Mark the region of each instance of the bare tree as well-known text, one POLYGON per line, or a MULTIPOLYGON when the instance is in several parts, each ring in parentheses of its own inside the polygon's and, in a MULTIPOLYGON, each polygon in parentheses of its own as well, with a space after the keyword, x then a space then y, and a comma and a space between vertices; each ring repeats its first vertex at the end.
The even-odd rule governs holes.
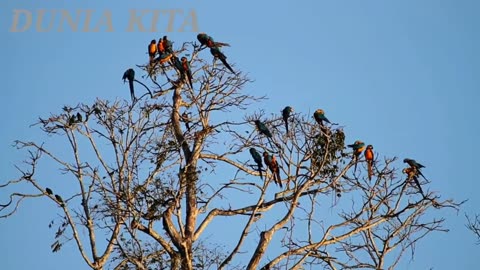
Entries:
POLYGON ((476 237, 477 241, 477 244, 480 244, 480 215, 476 214, 475 213, 475 217, 470 216, 465 214, 467 221, 466 227, 472 232, 473 232, 476 237))
POLYGON ((30 155, 23 166, 17 166, 21 176, 4 184, 1 188, 26 183, 32 188, 30 193, 13 192, 0 209, 1 217, 6 218, 15 213, 23 199, 46 198, 57 204, 64 218, 58 223, 52 223, 57 229, 52 251, 57 252, 68 240, 73 240, 85 262, 92 269, 300 269, 312 266, 318 269, 394 268, 408 249, 414 254, 415 243, 431 232, 447 230, 442 227, 443 218, 431 218, 439 210, 446 208, 458 209, 461 203, 442 199, 431 191, 422 196, 409 179, 405 179, 393 165, 396 158, 376 158, 373 163, 375 172, 372 181, 365 176, 364 160, 358 160, 359 169, 353 170, 355 160, 345 146, 345 135, 341 127, 319 125, 309 116, 297 112, 288 119, 290 127, 287 134, 282 116, 276 113, 268 115, 263 111, 247 112, 250 105, 266 98, 248 95, 246 87, 251 80, 241 72, 233 74, 217 61, 206 60, 199 57, 203 49, 192 43, 185 43, 176 53, 190 52, 190 63, 194 80, 193 89, 177 69, 168 63, 145 67, 145 83, 135 80, 148 93, 129 102, 97 99, 93 105, 79 104, 36 122, 45 133, 58 138, 55 143, 64 145, 62 151, 56 153, 43 143, 16 141, 16 147, 27 150, 30 155), (222 239, 207 239, 204 233, 213 221, 222 217, 242 226, 227 242, 222 239), (249 152, 250 148, 273 155, 279 166, 281 183, 286 185, 285 190, 273 185, 275 176, 265 165, 259 169, 249 152), (69 190, 64 194, 58 194, 49 179, 39 178, 40 160, 49 160, 58 166, 64 178, 62 190, 69 190), (257 131, 255 120, 263 122, 272 136, 257 131), (256 250, 245 249, 245 243, 256 243, 256 250), (85 238, 78 232, 84 229, 89 233, 85 238), (218 176, 217 172, 228 173, 228 178, 218 176), (242 201, 227 198, 241 195, 242 201))

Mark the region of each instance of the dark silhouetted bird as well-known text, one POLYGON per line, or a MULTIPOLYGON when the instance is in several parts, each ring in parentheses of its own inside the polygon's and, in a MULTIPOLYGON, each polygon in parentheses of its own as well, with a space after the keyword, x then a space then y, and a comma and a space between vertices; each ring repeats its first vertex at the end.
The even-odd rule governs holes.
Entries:
POLYGON ((292 107, 288 106, 286 106, 282 111, 282 116, 285 123, 286 133, 288 134, 289 131, 288 126, 288 120, 291 114, 294 110, 292 107))
POLYGON ((255 124, 260 133, 264 135, 269 138, 273 137, 270 131, 266 126, 264 123, 259 120, 255 120, 255 124))
POLYGON ((123 79, 124 83, 125 83, 127 79, 129 83, 130 92, 132 100, 132 102, 134 102, 136 98, 135 99, 134 88, 135 72, 134 70, 130 68, 124 72, 122 79, 123 79))
POLYGON ((61 196, 57 194, 56 193, 55 197, 58 202, 63 206, 64 206, 64 202, 61 196))
POLYGON ((78 112, 77 113, 76 115, 77 119, 78 122, 83 122, 83 118, 81 114, 78 112))

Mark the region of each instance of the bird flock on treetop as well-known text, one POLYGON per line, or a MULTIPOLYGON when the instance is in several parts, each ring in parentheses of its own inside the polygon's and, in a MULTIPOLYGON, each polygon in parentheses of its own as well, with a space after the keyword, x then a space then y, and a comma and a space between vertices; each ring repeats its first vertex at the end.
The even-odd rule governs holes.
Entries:
MULTIPOLYGON (((185 56, 178 58, 173 48, 173 43, 164 36, 157 41, 152 39, 148 46, 149 62, 148 69, 149 75, 154 67, 159 64, 162 66, 167 63, 179 71, 179 82, 185 82, 193 89, 193 80, 189 62, 185 56)), ((249 151, 255 163, 261 179, 263 180, 263 162, 266 165, 272 174, 273 181, 281 188, 283 188, 279 165, 275 156, 264 151, 262 155, 252 146, 249 151)), ((356 140, 353 144, 346 145, 353 150, 354 174, 363 152, 367 165, 368 177, 370 180, 374 174, 373 169, 375 158, 372 145, 366 145, 363 141, 356 140)), ((229 43, 215 42, 213 38, 205 33, 198 33, 197 38, 201 45, 200 48, 204 47, 209 48, 211 53, 215 59, 219 59, 228 70, 237 75, 226 60, 227 58, 224 53, 220 50, 220 47, 230 47, 229 43)), ((428 181, 422 174, 421 169, 426 167, 412 159, 406 158, 402 161, 409 166, 401 171, 407 175, 408 182, 414 181, 423 197, 425 197, 418 178, 421 176, 428 181)), ((313 117, 320 127, 321 133, 325 134, 329 134, 330 129, 325 123, 332 124, 326 116, 322 109, 318 109, 314 112, 313 117)), ((133 82, 139 82, 135 78, 135 71, 131 68, 126 70, 122 78, 124 82, 128 79, 132 102, 136 101, 133 82)), ((272 134, 267 125, 259 120, 254 121, 257 131, 266 137, 273 148, 272 134)), ((294 110, 291 106, 286 106, 281 112, 287 134, 289 133, 289 129, 288 122, 294 110)))

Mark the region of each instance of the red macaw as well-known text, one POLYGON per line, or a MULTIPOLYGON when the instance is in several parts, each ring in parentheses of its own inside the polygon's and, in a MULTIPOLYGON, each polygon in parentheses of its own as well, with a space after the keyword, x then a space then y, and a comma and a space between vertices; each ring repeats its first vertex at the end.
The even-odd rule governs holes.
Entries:
POLYGON ((270 155, 266 152, 264 152, 263 155, 265 164, 266 164, 272 173, 273 175, 274 181, 277 182, 275 183, 281 187, 279 188, 283 188, 280 175, 279 167, 275 157, 276 156, 270 155))
POLYGON ((371 179, 371 178, 373 174, 373 168, 372 168, 374 160, 373 146, 372 145, 368 145, 364 153, 367 162, 368 172, 368 176, 370 181, 371 179))

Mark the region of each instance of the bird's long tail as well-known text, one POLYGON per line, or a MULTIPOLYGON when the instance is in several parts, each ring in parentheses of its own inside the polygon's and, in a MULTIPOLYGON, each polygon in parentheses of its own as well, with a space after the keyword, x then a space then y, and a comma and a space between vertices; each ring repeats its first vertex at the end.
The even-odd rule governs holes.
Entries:
POLYGON ((277 167, 275 171, 275 176, 277 184, 281 187, 279 188, 283 188, 283 186, 281 180, 279 168, 277 167))
POLYGON ((262 165, 260 164, 258 164, 258 171, 260 175, 260 177, 263 181, 262 169, 262 165))
POLYGON ((220 58, 221 62, 234 74, 236 74, 234 70, 232 68, 227 62, 226 59, 222 58, 220 58))
POLYGON ((285 121, 286 134, 287 133, 288 134, 289 133, 288 124, 288 118, 283 120, 285 121))
POLYGON ((215 42, 215 46, 220 47, 224 46, 229 47, 230 47, 230 44, 221 42, 215 42))
POLYGON ((131 93, 132 103, 135 99, 134 88, 134 81, 132 80, 133 81, 129 81, 130 95, 131 93))
POLYGON ((417 170, 418 174, 423 177, 426 181, 428 181, 425 177, 418 168, 417 170))
POLYGON ((367 161, 368 173, 369 180, 371 180, 373 173, 372 165, 373 161, 369 160, 371 161, 367 161))
POLYGON ((187 76, 188 78, 189 84, 193 91, 193 89, 192 77, 191 76, 187 76))
POLYGON ((358 156, 356 155, 355 154, 353 158, 354 160, 354 175, 356 172, 358 160, 358 156))
POLYGON ((413 177, 414 180, 419 189, 420 192, 424 198, 426 197, 422 189, 419 181, 417 177, 413 177))

